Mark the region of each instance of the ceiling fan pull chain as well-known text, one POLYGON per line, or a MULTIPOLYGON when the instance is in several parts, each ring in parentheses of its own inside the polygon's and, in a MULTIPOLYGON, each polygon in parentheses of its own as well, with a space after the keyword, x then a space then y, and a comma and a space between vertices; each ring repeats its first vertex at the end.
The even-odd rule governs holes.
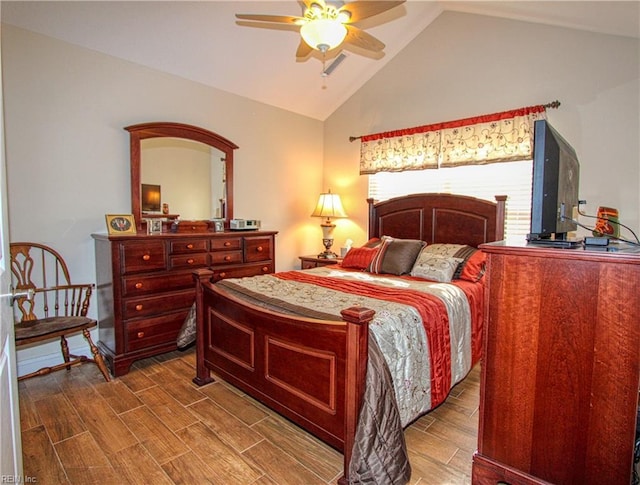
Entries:
POLYGON ((322 81, 322 85, 321 89, 327 89, 326 82, 328 75, 325 68, 326 61, 326 57, 325 53, 323 53, 322 58, 322 69, 321 73, 322 81))

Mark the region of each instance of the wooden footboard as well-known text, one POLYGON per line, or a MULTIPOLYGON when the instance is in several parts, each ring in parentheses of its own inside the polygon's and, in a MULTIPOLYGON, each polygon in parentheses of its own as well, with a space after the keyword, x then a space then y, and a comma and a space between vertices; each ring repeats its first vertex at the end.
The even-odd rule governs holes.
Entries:
POLYGON ((197 374, 193 381, 199 385, 212 382, 211 371, 342 452, 345 458, 345 481, 364 388, 367 360, 368 324, 375 314, 372 310, 356 307, 342 311, 343 322, 285 316, 241 301, 210 282, 212 271, 202 269, 193 273, 197 283, 197 374))

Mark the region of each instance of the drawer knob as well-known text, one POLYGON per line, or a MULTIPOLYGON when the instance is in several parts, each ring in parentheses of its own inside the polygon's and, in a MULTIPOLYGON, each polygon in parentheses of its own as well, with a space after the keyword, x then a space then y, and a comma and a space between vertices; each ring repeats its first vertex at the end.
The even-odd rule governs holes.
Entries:
POLYGON ((224 257, 224 260, 227 261, 231 261, 231 256, 228 256, 228 255, 224 257))
POLYGON ((230 241, 226 241, 225 243, 224 241, 224 246, 227 247, 231 246, 231 242, 230 241))
POLYGON ((139 304, 135 306, 136 311, 141 311, 143 309, 143 305, 141 304, 139 304))
POLYGON ((189 249, 193 249, 194 245, 193 247, 193 244, 187 244, 186 248, 189 249))
POLYGON ((256 251, 260 253, 261 252, 263 252, 263 248, 262 246, 258 246, 256 249, 256 251))
POLYGON ((136 290, 137 289, 141 289, 143 287, 143 283, 139 282, 138 281, 135 285, 136 290))
POLYGON ((264 266, 263 268, 262 266, 262 270, 264 273, 268 273, 269 271, 269 267, 264 266))
POLYGON ((188 258, 187 263, 191 265, 192 264, 194 264, 194 259, 189 259, 188 258))
POLYGON ((145 334, 145 333, 141 331, 142 332, 138 332, 137 334, 137 338, 143 338, 145 334))
POLYGON ((219 274, 220 278, 224 278, 226 277, 226 273, 223 272, 219 274))
POLYGON ((148 254, 144 254, 146 255, 143 255, 142 259, 145 261, 147 261, 151 259, 151 256, 148 254))

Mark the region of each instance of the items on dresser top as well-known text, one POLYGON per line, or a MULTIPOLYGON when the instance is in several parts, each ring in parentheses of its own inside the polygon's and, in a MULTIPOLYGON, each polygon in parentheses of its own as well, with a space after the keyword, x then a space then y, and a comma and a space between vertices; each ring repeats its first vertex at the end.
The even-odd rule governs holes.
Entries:
POLYGON ((230 222, 230 230, 257 230, 261 228, 261 223, 259 220, 247 219, 232 219, 230 222))
POLYGON ((213 272, 213 281, 231 277, 240 277, 271 273, 275 271, 275 231, 252 231, 248 233, 233 232, 180 234, 166 233, 155 235, 108 236, 104 234, 94 234, 96 249, 96 267, 99 331, 98 344, 114 376, 126 374, 135 360, 177 349, 176 338, 195 299, 195 286, 192 271, 198 268, 210 268, 213 272))

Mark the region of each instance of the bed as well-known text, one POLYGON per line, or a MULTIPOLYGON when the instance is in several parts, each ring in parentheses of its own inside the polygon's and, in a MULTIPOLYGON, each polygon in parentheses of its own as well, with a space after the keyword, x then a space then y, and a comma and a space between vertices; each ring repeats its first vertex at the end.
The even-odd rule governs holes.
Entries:
POLYGON ((467 265, 472 259, 480 261, 481 252, 475 250, 480 244, 503 239, 506 196, 497 196, 495 202, 448 194, 416 194, 377 203, 369 199, 369 242, 361 248, 350 250, 342 265, 213 282, 211 270, 196 270, 196 384, 203 385, 213 381, 211 371, 344 453, 344 474, 338 483, 378 483, 377 477, 384 474, 386 483, 404 483, 411 474, 401 429, 410 421, 442 402, 454 384, 460 381, 480 357, 484 297, 482 278, 483 264, 467 265), (393 253, 395 262, 411 258, 412 271, 407 274, 407 261, 389 270, 393 253), (458 314, 466 323, 465 331, 454 330, 458 314), (472 277, 460 279, 463 263, 472 277), (401 327, 413 332, 412 337, 399 336, 401 327), (401 375, 409 367, 417 373, 409 378, 401 375), (416 354, 418 364, 403 361, 416 354), (418 307, 414 299, 424 300, 426 308, 418 307), (394 341, 402 342, 402 350, 393 349, 394 341), (409 405, 404 400, 406 395, 412 395, 409 405), (466 303, 456 303, 461 294, 466 303))

